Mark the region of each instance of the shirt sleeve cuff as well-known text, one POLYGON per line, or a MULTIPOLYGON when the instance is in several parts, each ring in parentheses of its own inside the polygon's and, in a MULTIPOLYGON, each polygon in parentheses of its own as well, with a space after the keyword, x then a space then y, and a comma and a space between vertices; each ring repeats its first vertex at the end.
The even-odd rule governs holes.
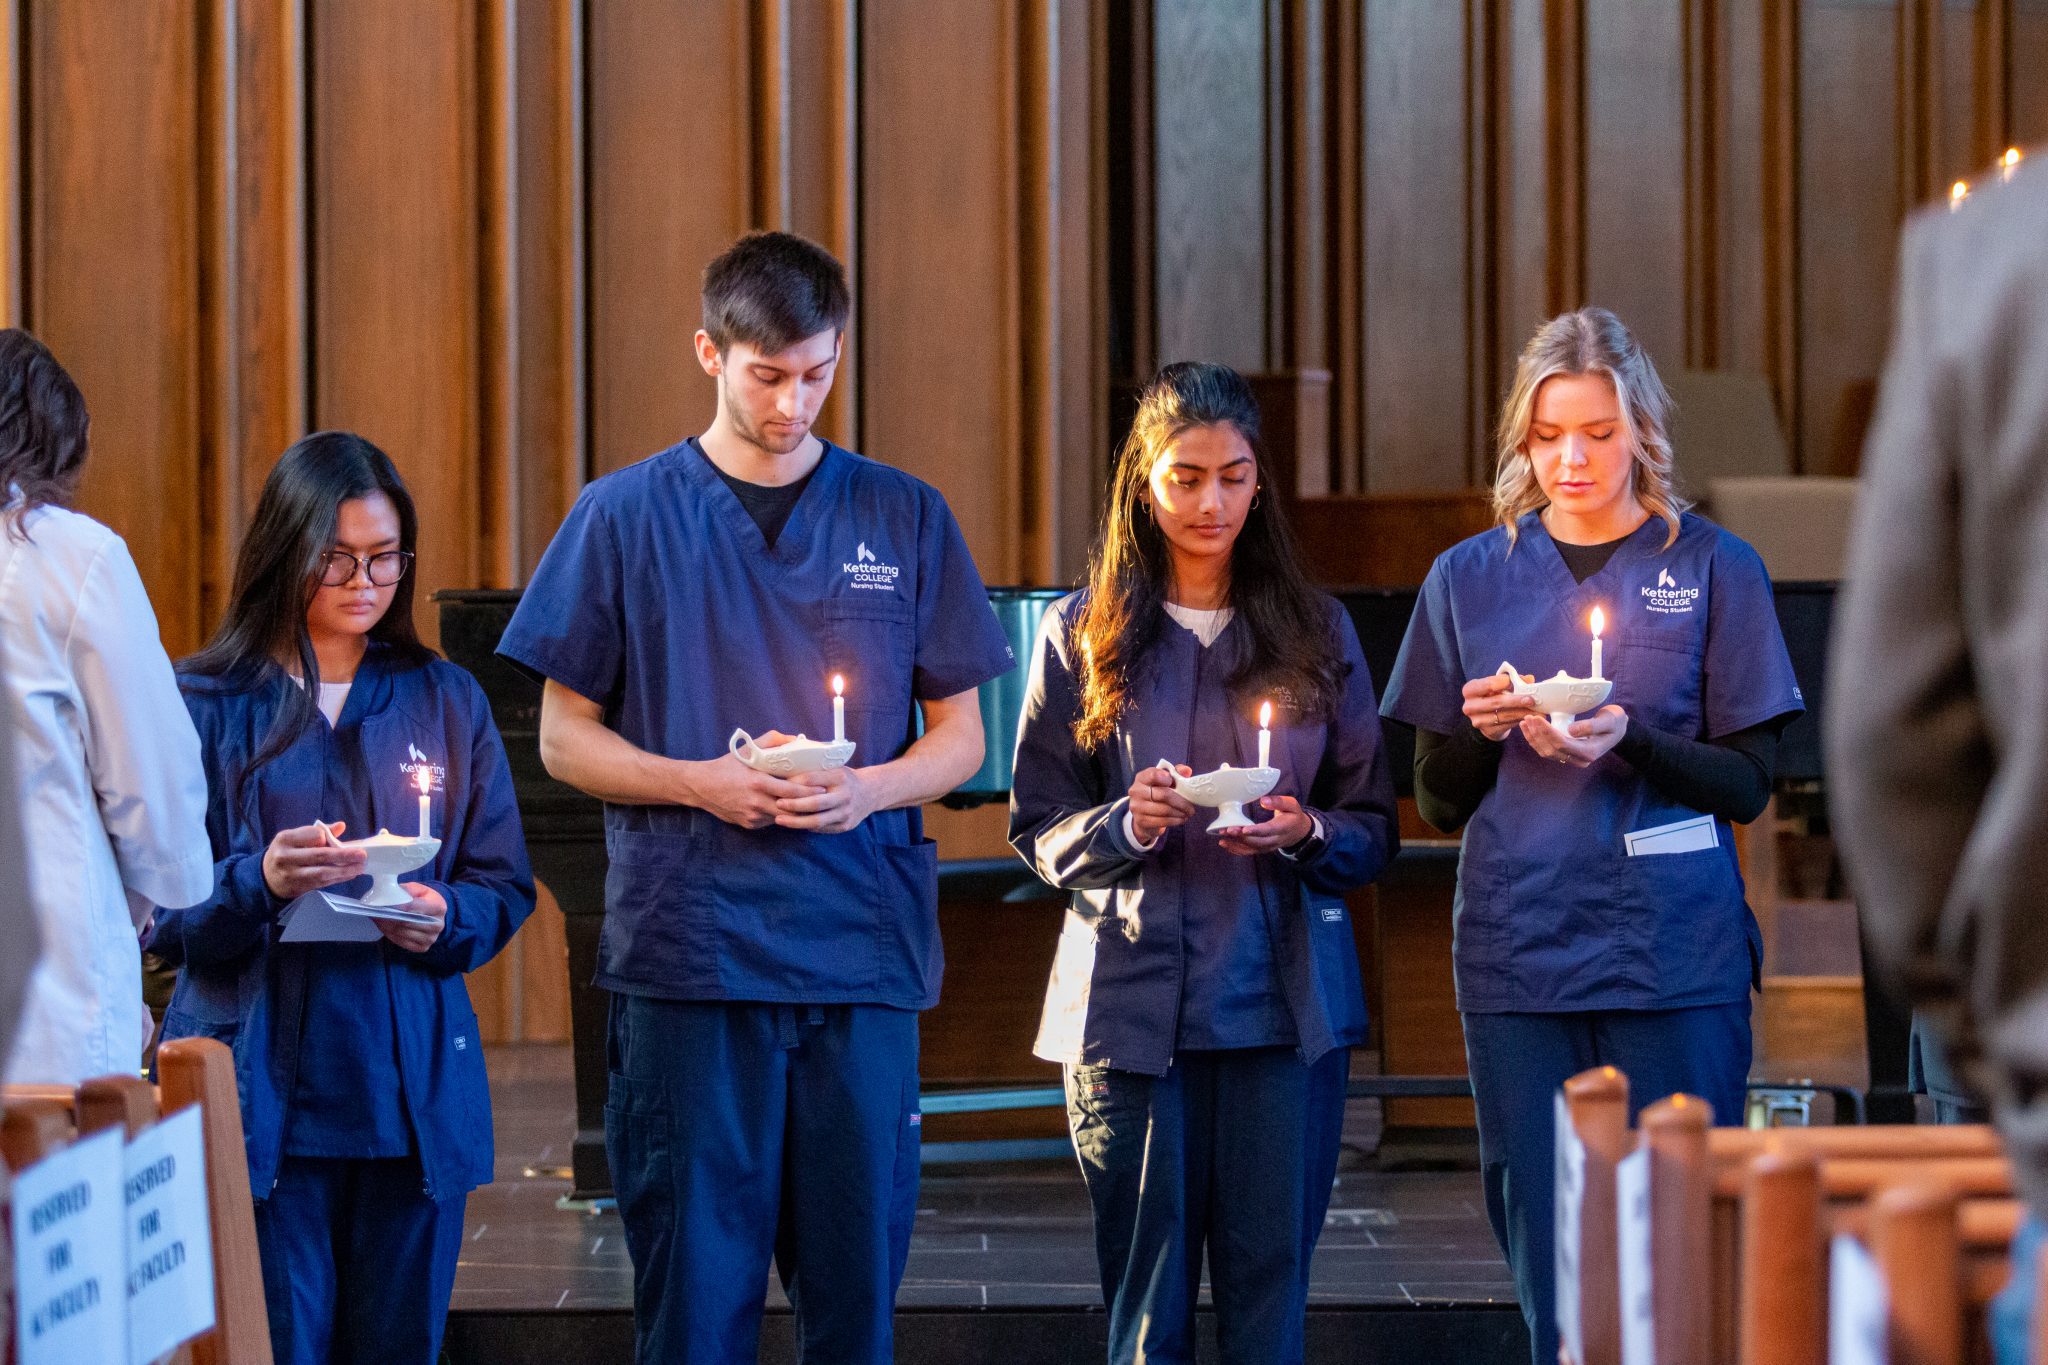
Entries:
POLYGON ((1140 841, 1136 835, 1133 818, 1130 812, 1127 808, 1122 816, 1121 827, 1123 839, 1130 848, 1140 854, 1148 854, 1157 848, 1161 836, 1156 836, 1149 843, 1140 841))

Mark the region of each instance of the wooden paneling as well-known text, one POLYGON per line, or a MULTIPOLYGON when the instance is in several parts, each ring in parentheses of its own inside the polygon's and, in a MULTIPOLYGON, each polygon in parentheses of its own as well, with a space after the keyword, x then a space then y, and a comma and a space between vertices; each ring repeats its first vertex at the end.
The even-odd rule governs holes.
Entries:
POLYGON ((1223 363, 1248 371, 1266 368, 1268 137, 1266 14, 1261 4, 1160 0, 1155 9, 1154 27, 1155 275, 1159 361, 1200 360, 1223 363))
POLYGON ((201 630, 201 422, 199 402, 199 31, 192 8, 139 0, 80 5, 47 0, 25 7, 24 85, 32 95, 25 174, 26 318, 82 387, 92 414, 92 450, 80 508, 118 528, 127 539, 172 648, 191 647, 201 630))
POLYGON ((1601 302, 1629 321, 1642 344, 1674 370, 1687 354, 1687 324, 1696 295, 1688 279, 1687 175, 1690 164, 1687 123, 1686 0, 1586 0, 1585 173, 1585 300, 1601 302))
POLYGON ((1468 483, 1467 453, 1474 445, 1464 400, 1468 339, 1466 328, 1467 251, 1466 106, 1464 102, 1465 16, 1461 6, 1369 0, 1365 8, 1363 260, 1365 264, 1363 369, 1365 446, 1380 455, 1366 465, 1363 487, 1369 491, 1455 489, 1468 483), (1427 431, 1428 440, 1406 439, 1427 431))
POLYGON ((588 7, 589 188, 591 435, 594 472, 607 472, 645 457, 709 425, 716 398, 693 353, 703 266, 752 222, 750 52, 747 7, 738 0, 608 0, 588 7))
POLYGON ((2008 53, 2001 73, 2009 85, 2010 124, 2002 138, 1993 141, 2007 141, 2035 148, 2037 152, 2048 147, 2048 62, 2042 55, 2048 53, 2048 0, 2011 0, 2008 53))

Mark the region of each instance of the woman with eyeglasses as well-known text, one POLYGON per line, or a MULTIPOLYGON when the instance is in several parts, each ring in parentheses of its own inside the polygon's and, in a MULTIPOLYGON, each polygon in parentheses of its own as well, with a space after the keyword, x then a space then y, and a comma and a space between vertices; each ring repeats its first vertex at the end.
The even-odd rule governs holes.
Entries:
POLYGON ((389 458, 363 437, 327 431, 296 442, 272 469, 239 556, 229 609, 211 643, 181 666, 180 683, 205 755, 216 888, 212 900, 158 914, 150 947, 181 969, 162 1035, 218 1037, 234 1046, 274 1352, 278 1362, 428 1362, 438 1356, 468 1192, 492 1178, 492 1132, 482 1046, 462 975, 483 966, 512 936, 535 901, 506 755, 477 681, 420 644, 412 621, 415 506, 389 458), (423 791, 438 852, 402 884, 423 924, 373 918, 360 941, 295 941, 285 930, 317 892, 361 893, 365 855, 342 836, 416 832, 423 791))

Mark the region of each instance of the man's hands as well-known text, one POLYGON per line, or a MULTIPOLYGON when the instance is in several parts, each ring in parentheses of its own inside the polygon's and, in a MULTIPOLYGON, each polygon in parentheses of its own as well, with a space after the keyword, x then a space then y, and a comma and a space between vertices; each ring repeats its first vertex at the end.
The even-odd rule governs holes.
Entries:
POLYGON ((823 833, 843 833, 855 828, 877 808, 877 799, 871 784, 862 777, 860 769, 840 767, 804 774, 804 782, 811 784, 805 795, 778 799, 775 823, 786 828, 808 830, 823 833))
MULTIPOLYGON (((317 824, 281 830, 268 845, 261 861, 264 882, 275 897, 288 902, 308 892, 348 881, 364 873, 367 854, 363 850, 337 847, 317 824)), ((337 837, 346 828, 345 822, 337 822, 325 828, 337 837)))
MULTIPOLYGON (((684 803, 705 809, 727 823, 752 830, 774 826, 824 833, 843 833, 853 829, 878 808, 878 798, 859 770, 843 767, 800 774, 790 779, 758 772, 729 753, 715 759, 685 764, 687 775, 684 803)), ((758 748, 771 749, 790 741, 792 737, 772 730, 754 740, 758 748)))

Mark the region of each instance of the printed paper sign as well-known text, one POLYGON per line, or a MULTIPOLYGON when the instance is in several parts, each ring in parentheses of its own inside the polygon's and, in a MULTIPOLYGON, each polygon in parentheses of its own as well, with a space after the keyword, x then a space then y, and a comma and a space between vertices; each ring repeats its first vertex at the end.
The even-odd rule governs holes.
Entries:
POLYGON ((1656 1349, 1652 1278, 1650 1152, 1642 1147, 1616 1164, 1616 1183, 1619 1283, 1623 1365, 1654 1365, 1656 1349))
POLYGON ((1717 824, 1712 816, 1703 815, 1664 825, 1625 833, 1626 852, 1630 857, 1690 852, 1718 847, 1717 824))
POLYGON ((1581 1211, 1585 1185, 1585 1149, 1574 1128, 1565 1097, 1561 1091, 1554 1096, 1555 1141, 1555 1200, 1554 1204, 1556 1316, 1561 1346, 1575 1363, 1585 1361, 1581 1320, 1580 1279, 1581 1211))
POLYGON ((69 1365, 126 1360, 128 1354, 122 1185, 124 1136, 120 1129, 109 1129, 72 1144, 20 1173, 14 1180, 11 1212, 16 1270, 16 1332, 20 1365, 69 1365))
POLYGON ((215 1322, 215 1297, 200 1110, 192 1105, 143 1131, 127 1148, 125 1185, 130 1365, 147 1365, 187 1340, 211 1329, 215 1322))
POLYGON ((1864 1246, 1852 1236, 1838 1233, 1832 1240, 1830 1258, 1829 1311, 1829 1365, 1883 1365, 1887 1358, 1888 1291, 1881 1272, 1864 1246))

